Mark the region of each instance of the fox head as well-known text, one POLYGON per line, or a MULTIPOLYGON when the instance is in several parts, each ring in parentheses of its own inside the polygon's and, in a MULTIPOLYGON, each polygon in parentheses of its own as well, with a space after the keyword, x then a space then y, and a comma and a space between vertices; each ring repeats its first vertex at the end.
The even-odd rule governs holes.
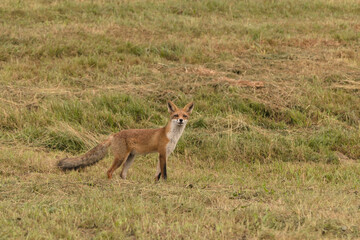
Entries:
POLYGON ((185 126, 193 109, 194 105, 194 103, 192 102, 188 103, 184 108, 180 109, 171 101, 168 101, 167 106, 168 106, 168 110, 170 114, 170 120, 175 123, 179 126, 185 126))

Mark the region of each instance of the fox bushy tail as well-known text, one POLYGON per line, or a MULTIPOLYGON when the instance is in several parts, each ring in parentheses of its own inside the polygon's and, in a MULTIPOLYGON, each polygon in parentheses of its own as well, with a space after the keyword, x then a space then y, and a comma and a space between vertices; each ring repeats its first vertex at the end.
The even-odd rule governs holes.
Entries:
POLYGON ((112 136, 106 140, 95 147, 83 155, 78 157, 70 158, 65 158, 61 160, 57 163, 57 166, 63 170, 68 170, 82 168, 92 165, 96 163, 105 157, 108 149, 111 144, 112 140, 112 136))

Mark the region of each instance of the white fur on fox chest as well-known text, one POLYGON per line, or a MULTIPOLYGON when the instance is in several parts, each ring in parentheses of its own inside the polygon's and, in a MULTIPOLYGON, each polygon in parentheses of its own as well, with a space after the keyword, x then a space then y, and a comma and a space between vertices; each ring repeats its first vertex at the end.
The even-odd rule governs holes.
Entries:
POLYGON ((171 123, 170 130, 167 134, 167 139, 168 137, 169 141, 166 147, 166 153, 168 157, 174 150, 177 144, 177 143, 181 136, 184 130, 186 125, 186 120, 183 125, 178 125, 174 119, 171 123))

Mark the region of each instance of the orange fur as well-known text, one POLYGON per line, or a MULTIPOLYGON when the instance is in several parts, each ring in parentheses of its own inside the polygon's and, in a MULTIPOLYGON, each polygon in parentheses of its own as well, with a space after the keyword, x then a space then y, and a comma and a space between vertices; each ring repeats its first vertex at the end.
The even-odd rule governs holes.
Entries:
POLYGON ((170 115, 170 120, 163 128, 153 129, 134 129, 124 130, 112 135, 105 141, 94 148, 82 156, 74 158, 66 158, 59 161, 58 166, 64 170, 85 167, 94 164, 103 158, 106 154, 107 147, 110 147, 114 156, 114 160, 112 165, 107 172, 108 179, 111 179, 114 171, 123 164, 123 168, 120 176, 125 179, 127 174, 127 171, 130 167, 136 154, 146 154, 155 152, 159 152, 159 160, 155 179, 159 180, 161 175, 165 179, 167 178, 166 167, 166 162, 168 157, 174 149, 184 129, 189 118, 189 114, 192 112, 194 104, 192 103, 187 104, 183 109, 178 109, 175 104, 170 101, 168 103, 168 108, 170 115))

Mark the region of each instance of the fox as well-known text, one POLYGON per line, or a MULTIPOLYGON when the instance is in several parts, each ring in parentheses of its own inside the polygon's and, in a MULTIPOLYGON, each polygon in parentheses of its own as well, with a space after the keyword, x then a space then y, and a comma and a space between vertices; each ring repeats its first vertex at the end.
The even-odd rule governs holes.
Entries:
POLYGON ((139 154, 144 155, 157 152, 159 156, 155 176, 155 181, 159 181, 161 177, 165 181, 167 178, 167 172, 166 167, 167 159, 174 150, 178 142, 184 131, 186 125, 193 110, 194 106, 193 102, 188 103, 184 108, 178 108, 172 101, 168 101, 167 106, 170 118, 164 127, 155 129, 127 129, 111 135, 104 141, 86 153, 80 156, 72 158, 65 158, 58 161, 57 166, 63 170, 73 170, 86 167, 95 164, 104 158, 107 154, 109 148, 110 148, 114 159, 110 168, 108 169, 107 174, 108 179, 111 179, 115 170, 117 169, 123 164, 122 170, 119 176, 123 179, 126 179, 128 171, 134 161, 135 156, 139 154))

